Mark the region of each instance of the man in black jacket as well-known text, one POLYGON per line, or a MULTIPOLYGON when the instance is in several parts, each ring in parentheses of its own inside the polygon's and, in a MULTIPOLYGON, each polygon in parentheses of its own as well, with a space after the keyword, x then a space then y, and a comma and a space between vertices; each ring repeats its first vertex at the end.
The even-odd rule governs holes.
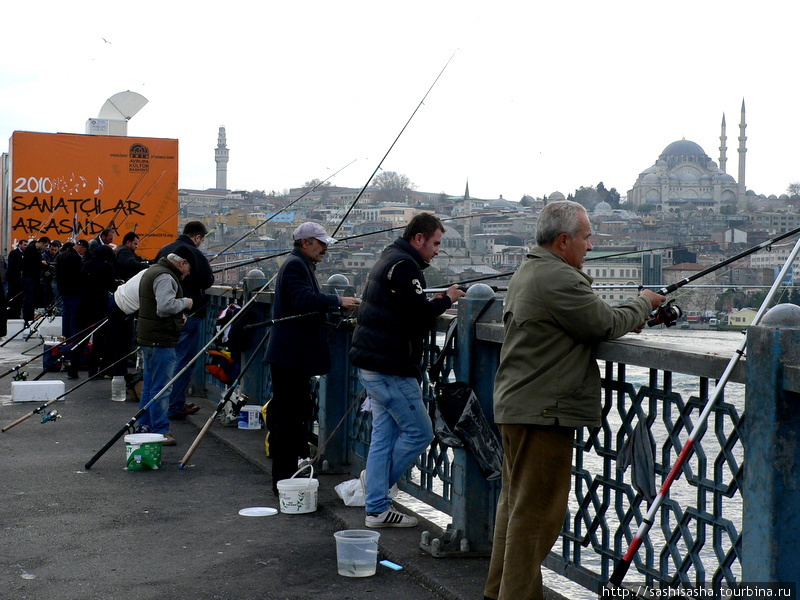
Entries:
POLYGON ((41 301, 42 297, 40 284, 41 274, 46 265, 42 257, 42 251, 49 248, 50 240, 48 236, 42 236, 34 243, 27 246, 23 254, 22 267, 22 286, 24 298, 23 307, 23 318, 26 326, 33 321, 35 314, 35 308, 42 306, 41 301))
POLYGON ((372 415, 372 434, 366 469, 361 478, 366 494, 366 509, 365 526, 370 527, 413 527, 418 520, 394 509, 388 492, 433 440, 432 426, 423 402, 420 385, 424 337, 438 316, 465 294, 455 286, 429 300, 425 296, 426 283, 422 272, 439 252, 444 227, 438 218, 428 213, 421 213, 412 218, 401 237, 385 249, 370 273, 367 281, 350 352, 350 360, 358 369, 359 377, 371 401, 372 415))
MULTIPOLYGON (((181 282, 183 295, 192 299, 192 313, 187 315, 187 319, 181 331, 176 350, 176 361, 174 373, 179 373, 197 353, 207 303, 205 291, 214 284, 214 276, 210 264, 199 248, 207 234, 206 226, 201 221, 189 221, 184 227, 182 235, 159 251, 157 259, 164 257, 182 247, 189 248, 193 253, 195 260, 190 273, 181 282)), ((185 393, 191 379, 192 369, 186 369, 182 376, 174 382, 170 393, 168 414, 170 419, 184 419, 188 415, 199 411, 200 407, 192 403, 186 403, 185 393)))
MULTIPOLYGON (((80 255, 75 249, 75 243, 70 241, 63 244, 62 252, 57 257, 55 267, 57 288, 62 300, 62 334, 67 340, 78 333, 78 310, 80 302, 80 275, 83 262, 80 255)), ((69 340, 73 343, 78 340, 69 340)))
POLYGON ((313 222, 305 222, 293 232, 294 248, 277 274, 272 317, 276 319, 303 314, 310 316, 277 323, 272 327, 267 347, 266 360, 270 365, 273 394, 267 410, 267 444, 272 462, 273 491, 277 493, 277 481, 291 477, 297 469, 298 459, 309 457, 308 435, 313 413, 311 376, 327 373, 331 367, 324 313, 338 309, 353 310, 360 302, 354 298, 322 293, 315 276, 316 264, 322 261, 329 245, 337 241, 326 233, 322 226, 313 222))
POLYGON ((139 272, 148 268, 149 263, 136 253, 140 240, 139 236, 134 232, 128 232, 123 238, 122 243, 116 250, 115 276, 119 280, 123 282, 127 281, 139 272))
POLYGON ((6 279, 8 286, 7 292, 8 310, 8 319, 16 319, 20 318, 23 301, 23 293, 21 280, 23 256, 25 250, 29 243, 28 239, 22 239, 17 244, 16 248, 9 253, 7 262, 8 266, 6 273, 6 279))

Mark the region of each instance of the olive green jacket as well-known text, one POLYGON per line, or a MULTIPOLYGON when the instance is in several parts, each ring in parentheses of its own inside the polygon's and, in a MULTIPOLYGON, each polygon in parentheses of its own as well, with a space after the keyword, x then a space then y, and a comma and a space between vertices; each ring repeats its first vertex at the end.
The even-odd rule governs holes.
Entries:
POLYGON ((619 337, 643 324, 651 311, 650 301, 640 296, 624 306, 610 307, 591 290, 592 278, 570 265, 560 256, 540 246, 535 246, 510 281, 504 307, 504 340, 494 386, 494 419, 498 424, 528 424, 575 427, 592 427, 601 425, 600 374, 595 355, 595 347, 598 342, 619 337))

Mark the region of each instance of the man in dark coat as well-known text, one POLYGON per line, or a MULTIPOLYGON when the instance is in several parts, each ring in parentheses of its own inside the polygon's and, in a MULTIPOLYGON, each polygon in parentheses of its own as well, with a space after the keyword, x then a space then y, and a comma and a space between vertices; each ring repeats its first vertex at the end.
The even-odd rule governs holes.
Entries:
POLYGON ((23 254, 22 265, 22 287, 24 296, 23 307, 23 318, 26 326, 34 320, 35 308, 42 306, 41 275, 46 265, 42 257, 42 251, 49 249, 50 239, 46 236, 42 236, 34 243, 27 246, 23 254))
POLYGON ((116 250, 116 278, 123 282, 127 281, 137 273, 148 268, 149 262, 139 256, 136 252, 140 239, 138 235, 133 232, 129 232, 124 237, 122 243, 116 250))
MULTIPOLYGON (((207 259, 199 248, 208 232, 205 226, 201 221, 189 221, 184 227, 182 235, 159 251, 157 259, 162 258, 182 247, 190 248, 194 256, 195 263, 190 272, 181 282, 183 296, 192 299, 192 313, 186 315, 187 319, 181 331, 176 350, 175 374, 181 371, 197 353, 207 304, 205 291, 214 284, 214 275, 207 259)), ((170 392, 169 405, 169 419, 181 419, 200 410, 199 406, 192 403, 187 404, 185 394, 192 375, 192 369, 188 369, 175 381, 170 392)))
POLYGON ((421 362, 425 335, 429 332, 437 316, 443 313, 465 293, 454 284, 444 293, 428 299, 424 291, 426 284, 423 272, 438 253, 444 231, 443 223, 433 214, 422 213, 413 217, 400 237, 387 247, 371 270, 366 285, 350 352, 350 361, 358 368, 359 378, 371 400, 372 412, 372 432, 366 470, 362 474, 366 506, 365 526, 370 527, 414 527, 419 520, 395 510, 388 492, 433 440, 431 422, 422 399, 421 382, 421 362))
MULTIPOLYGON (((75 243, 69 241, 64 244, 61 252, 57 257, 55 267, 57 288, 62 300, 62 335, 68 339, 78 333, 78 309, 80 301, 80 275, 83 262, 80 255, 75 249, 75 243)), ((69 340, 74 343, 78 340, 69 340)))
POLYGON ((17 244, 16 248, 9 253, 7 262, 8 266, 6 274, 7 287, 8 319, 20 319, 23 302, 23 293, 21 280, 22 266, 24 251, 30 242, 26 239, 22 239, 17 244))
POLYGON ((278 271, 272 315, 274 319, 310 313, 310 316, 277 323, 272 327, 266 353, 266 360, 270 365, 273 395, 267 409, 267 444, 272 463, 273 492, 277 493, 277 481, 291 477, 297 469, 298 459, 309 456, 308 437, 313 411, 311 388, 311 376, 327 373, 331 367, 324 312, 339 309, 354 310, 360 302, 354 298, 322 293, 315 276, 316 263, 323 261, 328 245, 336 241, 318 223, 308 222, 299 226, 294 233, 294 249, 278 271))
MULTIPOLYGON (((92 324, 98 324, 92 335, 92 351, 89 358, 89 377, 103 377, 99 374, 102 359, 106 354, 108 343, 108 327, 99 325, 108 315, 108 296, 116 289, 117 285, 114 275, 114 251, 108 246, 100 246, 82 266, 79 280, 80 286, 80 301, 78 309, 78 331, 88 330, 92 324)), ((71 353, 68 375, 69 379, 77 379, 80 361, 88 340, 75 346, 71 353)))

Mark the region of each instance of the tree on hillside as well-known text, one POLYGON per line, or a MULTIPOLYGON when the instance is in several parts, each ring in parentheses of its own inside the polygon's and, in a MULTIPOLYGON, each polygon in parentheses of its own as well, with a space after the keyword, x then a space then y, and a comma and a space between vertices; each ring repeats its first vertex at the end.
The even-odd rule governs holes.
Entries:
POLYGON ((796 195, 800 195, 800 182, 796 181, 789 184, 787 188, 787 193, 791 196, 796 195))
POLYGON ((303 187, 308 188, 313 188, 323 186, 330 186, 330 182, 326 181, 323 182, 322 180, 316 178, 311 180, 304 183, 303 187))
POLYGON ((372 187, 377 189, 377 199, 384 201, 401 202, 405 201, 407 193, 416 189, 416 187, 406 175, 391 171, 383 171, 375 176, 371 182, 372 187))

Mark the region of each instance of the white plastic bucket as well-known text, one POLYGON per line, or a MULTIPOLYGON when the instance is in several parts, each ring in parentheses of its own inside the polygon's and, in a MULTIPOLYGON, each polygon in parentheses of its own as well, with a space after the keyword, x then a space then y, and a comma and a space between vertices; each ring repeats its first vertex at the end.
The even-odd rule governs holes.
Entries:
POLYGON ((143 433, 137 434, 129 434, 124 437, 126 448, 126 468, 129 470, 143 470, 158 469, 161 465, 162 443, 166 438, 161 434, 143 433))
POLYGON ((279 480, 277 484, 280 512, 288 514, 301 514, 313 512, 317 510, 319 481, 313 478, 313 466, 309 464, 302 467, 289 479, 279 480), (310 469, 309 477, 296 478, 297 475, 305 469, 310 469))
POLYGON ((337 568, 340 575, 348 577, 364 577, 371 576, 376 573, 377 563, 379 533, 371 530, 342 530, 334 533, 337 550, 337 568))

